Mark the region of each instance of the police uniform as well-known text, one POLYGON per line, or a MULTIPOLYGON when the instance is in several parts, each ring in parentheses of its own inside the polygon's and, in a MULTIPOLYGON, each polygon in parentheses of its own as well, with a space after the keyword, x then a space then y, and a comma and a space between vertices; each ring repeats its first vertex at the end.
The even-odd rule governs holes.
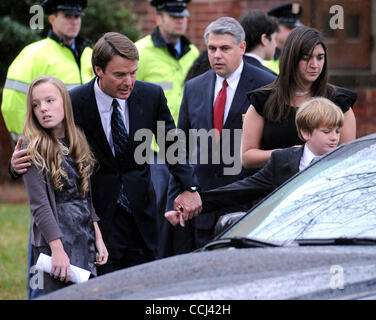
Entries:
MULTIPOLYGON (((151 34, 141 39, 135 43, 139 51, 139 61, 137 75, 137 80, 151 82, 160 85, 163 89, 167 99, 169 108, 176 124, 178 119, 179 111, 183 93, 184 81, 189 69, 198 56, 199 52, 196 46, 191 43, 186 37, 180 36, 180 43, 181 47, 180 54, 175 51, 174 46, 167 43, 157 26, 151 34)), ((187 8, 187 4, 191 0, 178 1, 152 0, 151 3, 158 11, 164 11, 172 16, 185 17, 189 15, 187 8)))
MULTIPOLYGON (((139 61, 137 75, 137 80, 151 82, 161 86, 165 94, 170 112, 176 124, 177 124, 184 86, 184 81, 189 69, 199 55, 199 51, 196 46, 189 41, 185 36, 180 36, 180 52, 177 52, 174 45, 167 42, 162 35, 158 26, 150 34, 135 43, 139 51, 139 61)), ((165 164, 157 164, 157 146, 154 141, 152 147, 154 151, 153 160, 154 163, 150 165, 152 180, 156 194, 160 228, 167 222, 164 216, 169 177, 169 172, 165 164)), ((174 17, 185 17, 189 16, 187 5, 191 0, 151 0, 150 4, 156 8, 157 12, 163 11, 174 17)), ((165 239, 164 235, 160 235, 161 242, 165 239)))
MULTIPOLYGON (((27 46, 22 50, 9 67, 3 92, 2 109, 3 117, 7 128, 11 135, 13 140, 17 142, 18 136, 22 133, 26 111, 26 97, 30 83, 38 76, 46 74, 59 78, 66 85, 68 89, 87 82, 94 77, 91 64, 92 49, 88 40, 78 36, 75 39, 73 47, 66 46, 59 37, 50 30, 48 34, 47 38, 33 43, 27 46)), ((45 0, 42 4, 44 11, 48 14, 59 12, 77 15, 84 15, 83 10, 87 4, 87 0, 45 0)))
MULTIPOLYGON (((268 15, 272 16, 277 18, 279 24, 284 25, 291 29, 298 26, 302 25, 299 19, 303 11, 303 8, 301 4, 297 2, 292 2, 279 6, 268 11, 268 15)), ((273 60, 263 60, 263 65, 270 69, 279 75, 279 59, 281 52, 280 48, 276 48, 276 51, 273 60)))

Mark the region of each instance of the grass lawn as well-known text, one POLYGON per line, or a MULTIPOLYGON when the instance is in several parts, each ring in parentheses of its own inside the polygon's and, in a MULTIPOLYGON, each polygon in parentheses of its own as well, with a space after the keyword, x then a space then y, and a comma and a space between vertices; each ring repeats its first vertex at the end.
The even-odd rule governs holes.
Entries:
POLYGON ((12 204, 0 204, 0 300, 13 300, 26 299, 27 263, 27 246, 29 234, 30 217, 28 205, 12 204))

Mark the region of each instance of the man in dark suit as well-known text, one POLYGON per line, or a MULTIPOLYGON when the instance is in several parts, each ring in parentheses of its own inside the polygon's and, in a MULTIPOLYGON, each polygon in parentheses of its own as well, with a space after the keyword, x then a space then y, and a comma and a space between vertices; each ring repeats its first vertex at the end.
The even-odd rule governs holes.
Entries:
MULTIPOLYGON (((157 136, 157 141, 164 140, 166 149, 173 143, 166 140, 166 136, 159 137, 158 122, 164 125, 166 132, 175 128, 162 88, 153 84, 136 81, 136 75, 138 64, 138 51, 134 44, 126 36, 112 32, 106 34, 99 39, 94 48, 92 62, 96 77, 89 83, 73 89, 70 93, 76 125, 82 128, 99 165, 91 180, 93 201, 96 212, 101 219, 99 223, 109 254, 109 259, 107 264, 98 268, 98 273, 103 274, 153 260, 157 257, 158 237, 155 192, 151 181, 149 164, 143 160, 137 150, 144 143, 139 137, 140 130, 149 136, 142 135, 149 141, 145 144, 149 149, 153 134, 157 136)), ((179 204, 185 207, 186 219, 198 214, 201 209, 201 200, 197 191, 199 184, 190 165, 171 165, 167 164, 171 173, 178 181, 182 192, 179 198, 179 204)), ((12 158, 12 166, 16 171, 20 168, 16 159, 22 157, 19 150, 12 158)))
POLYGON ((240 18, 240 23, 245 31, 246 51, 244 55, 244 61, 275 75, 277 74, 263 65, 263 60, 269 60, 273 59, 274 54, 276 47, 276 34, 278 30, 278 25, 277 20, 273 17, 269 16, 261 10, 252 10, 240 18))
MULTIPOLYGON (((249 175, 253 171, 242 169, 240 155, 240 146, 242 123, 242 117, 247 111, 249 104, 246 93, 274 81, 275 77, 269 73, 242 62, 246 46, 244 30, 235 19, 228 17, 223 17, 211 23, 206 29, 204 37, 207 45, 209 61, 212 69, 203 74, 192 79, 186 83, 179 116, 178 127, 186 134, 191 163, 198 162, 194 166, 202 190, 212 189, 231 183, 249 175), (200 133, 212 133, 211 137, 205 135, 200 137, 200 133)), ((191 251, 207 243, 214 235, 214 228, 221 212, 210 214, 200 215, 187 223, 185 227, 176 226, 175 233, 181 232, 181 236, 175 237, 175 253, 191 251)), ((170 179, 168 208, 172 210, 173 200, 177 194, 174 192, 175 182, 170 179)))

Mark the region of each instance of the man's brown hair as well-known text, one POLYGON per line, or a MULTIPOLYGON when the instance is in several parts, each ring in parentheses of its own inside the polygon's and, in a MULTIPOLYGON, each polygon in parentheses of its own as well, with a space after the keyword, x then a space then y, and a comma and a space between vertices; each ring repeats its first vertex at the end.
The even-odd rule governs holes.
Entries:
POLYGON ((97 42, 94 47, 92 57, 92 64, 94 71, 96 66, 100 67, 104 72, 107 65, 114 55, 117 55, 126 59, 133 60, 139 60, 139 56, 138 51, 135 45, 129 38, 122 34, 114 32, 108 32, 103 35, 97 42))

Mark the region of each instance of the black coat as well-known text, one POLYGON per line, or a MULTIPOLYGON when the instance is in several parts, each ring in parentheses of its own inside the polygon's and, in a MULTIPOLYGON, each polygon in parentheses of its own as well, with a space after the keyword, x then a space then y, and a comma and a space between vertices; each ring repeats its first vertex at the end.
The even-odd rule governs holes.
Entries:
POLYGON ((299 147, 292 147, 273 151, 270 159, 265 166, 256 173, 243 179, 222 187, 201 193, 201 197, 203 202, 203 212, 209 212, 217 208, 232 207, 236 204, 246 204, 250 206, 261 197, 265 197, 297 173, 299 172, 300 161, 304 150, 304 146, 299 147))
POLYGON ((270 69, 261 64, 256 58, 249 56, 244 55, 243 58, 243 60, 247 63, 252 65, 258 68, 268 72, 274 75, 275 76, 277 76, 277 74, 270 69))
MULTIPOLYGON (((136 223, 148 248, 156 253, 158 241, 157 216, 155 194, 150 175, 150 169, 148 164, 137 164, 133 156, 125 168, 120 168, 113 154, 103 129, 94 92, 94 80, 70 91, 75 121, 77 125, 83 129, 89 144, 99 164, 99 169, 92 177, 92 189, 93 203, 100 220, 99 224, 105 241, 111 231, 112 219, 116 209, 116 204, 122 183, 123 183, 136 223)), ((156 134, 157 130, 157 121, 163 121, 166 131, 176 128, 168 107, 166 99, 162 89, 156 85, 139 81, 136 81, 133 91, 127 100, 129 111, 130 156, 134 155, 135 150, 143 141, 135 141, 135 133, 140 129, 147 129, 156 134)), ((169 165, 169 170, 179 182, 181 187, 185 188, 194 185, 199 185, 190 166, 176 164, 178 165, 169 165)), ((173 143, 166 141, 166 149, 173 143)))

